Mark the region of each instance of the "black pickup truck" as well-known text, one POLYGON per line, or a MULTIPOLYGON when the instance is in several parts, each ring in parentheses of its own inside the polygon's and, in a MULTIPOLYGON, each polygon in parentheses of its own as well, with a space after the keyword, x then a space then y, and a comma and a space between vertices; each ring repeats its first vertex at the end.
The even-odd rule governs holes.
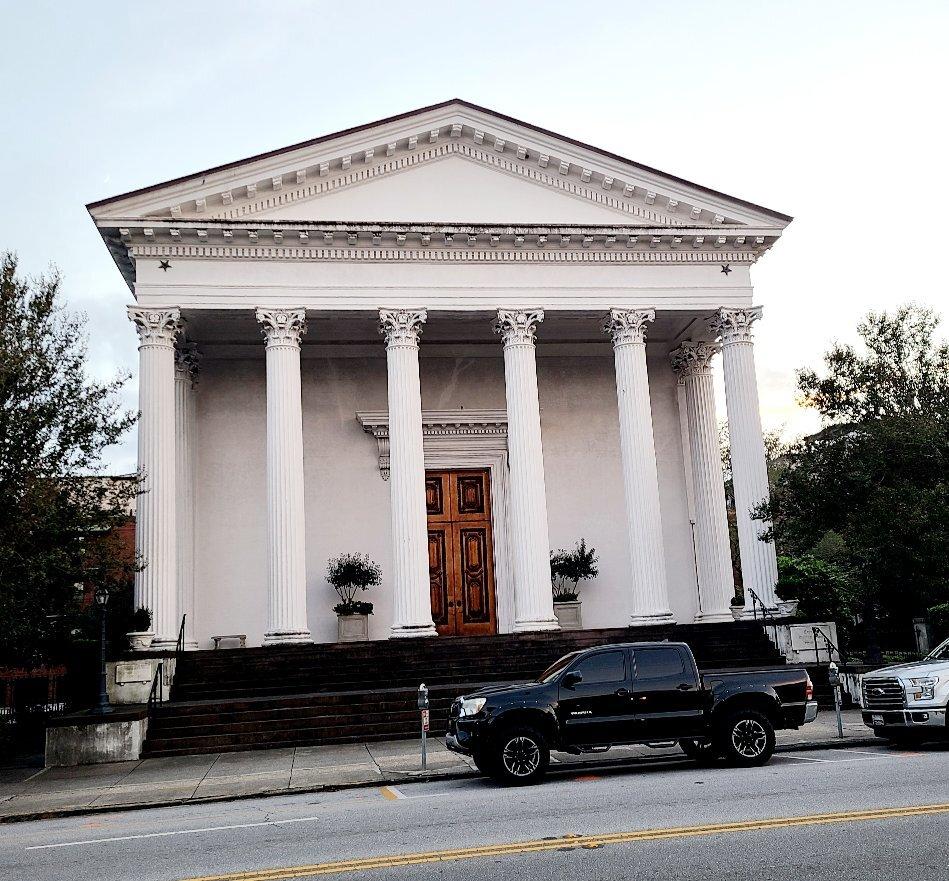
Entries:
POLYGON ((601 646, 568 654, 554 663, 533 683, 486 687, 452 702, 445 741, 449 749, 472 757, 480 772, 511 784, 539 781, 547 770, 550 750, 572 753, 604 751, 613 745, 643 743, 654 745, 678 743, 688 757, 710 763, 724 757, 737 766, 764 765, 773 754, 776 728, 797 728, 818 715, 810 678, 803 667, 699 672, 691 650, 686 643, 646 642, 601 646))

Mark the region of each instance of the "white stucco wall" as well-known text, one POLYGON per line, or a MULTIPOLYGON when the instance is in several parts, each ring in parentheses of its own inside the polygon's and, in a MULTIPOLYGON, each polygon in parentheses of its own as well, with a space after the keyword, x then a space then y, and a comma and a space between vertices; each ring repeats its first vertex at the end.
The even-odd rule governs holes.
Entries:
MULTIPOLYGON (((214 634, 247 633, 250 644, 260 644, 266 627, 265 362, 261 359, 207 359, 198 389, 195 635, 203 648, 214 634)), ((378 357, 303 357, 302 368, 305 468, 308 605, 309 625, 315 641, 336 640, 335 596, 324 577, 326 558, 344 551, 367 552, 382 565, 384 574, 391 572, 388 484, 379 476, 376 441, 361 430, 355 411, 386 409, 385 359, 378 357)), ((584 357, 538 357, 538 372, 551 544, 567 548, 582 536, 599 551, 601 575, 583 589, 585 627, 621 626, 628 616, 629 581, 612 356, 598 352, 584 357)), ((649 366, 668 574, 673 610, 679 620, 692 620, 695 591, 674 377, 663 359, 650 357, 649 366)), ((499 350, 496 357, 430 357, 423 353, 421 368, 423 409, 504 408, 503 364, 499 350)), ((369 623, 371 638, 387 637, 392 599, 387 582, 368 596, 377 608, 369 623)))

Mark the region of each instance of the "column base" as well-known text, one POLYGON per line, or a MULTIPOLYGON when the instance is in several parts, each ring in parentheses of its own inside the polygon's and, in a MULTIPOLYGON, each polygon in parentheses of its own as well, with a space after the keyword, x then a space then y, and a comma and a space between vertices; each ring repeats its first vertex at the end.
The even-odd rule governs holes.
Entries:
POLYGON ((173 638, 160 638, 156 637, 151 643, 150 650, 155 651, 174 651, 177 645, 177 637, 173 638))
POLYGON ((550 619, 545 619, 522 621, 516 621, 513 628, 513 633, 541 632, 560 631, 561 629, 559 622, 555 617, 550 619))
POLYGON ((295 631, 283 631, 269 632, 264 635, 263 645, 267 646, 269 645, 292 644, 309 643, 313 641, 309 630, 297 630, 295 631))
POLYGON ((431 638, 439 636, 433 622, 428 624, 412 625, 394 625, 391 629, 389 639, 412 638, 431 638))
POLYGON ((730 611, 724 612, 698 614, 694 617, 693 622, 697 624, 733 622, 734 619, 730 611))
POLYGON ((671 611, 667 611, 650 615, 631 615, 628 626, 633 627, 667 624, 675 624, 675 619, 671 611))

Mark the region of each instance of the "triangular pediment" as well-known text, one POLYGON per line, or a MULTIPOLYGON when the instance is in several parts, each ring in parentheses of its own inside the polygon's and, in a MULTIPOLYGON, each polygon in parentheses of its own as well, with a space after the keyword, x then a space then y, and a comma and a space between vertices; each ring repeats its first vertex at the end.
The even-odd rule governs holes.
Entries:
POLYGON ((108 218, 151 218, 220 221, 398 221, 471 223, 624 224, 657 227, 751 227, 781 230, 790 218, 482 108, 455 100, 255 157, 89 205, 89 210, 100 224, 108 218))

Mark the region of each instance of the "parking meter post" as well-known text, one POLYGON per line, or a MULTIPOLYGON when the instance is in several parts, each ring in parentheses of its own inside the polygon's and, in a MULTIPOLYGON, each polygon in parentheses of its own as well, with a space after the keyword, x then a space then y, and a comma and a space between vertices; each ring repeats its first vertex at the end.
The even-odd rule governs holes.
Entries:
POLYGON ((421 683, 418 691, 418 707, 420 711, 421 723, 421 767, 423 771, 427 770, 427 735, 430 725, 429 705, 428 690, 424 683, 421 683))
POLYGON ((841 681, 837 664, 831 660, 828 669, 828 678, 833 691, 834 701, 838 732, 838 737, 842 739, 844 737, 842 725, 841 700, 841 681))

